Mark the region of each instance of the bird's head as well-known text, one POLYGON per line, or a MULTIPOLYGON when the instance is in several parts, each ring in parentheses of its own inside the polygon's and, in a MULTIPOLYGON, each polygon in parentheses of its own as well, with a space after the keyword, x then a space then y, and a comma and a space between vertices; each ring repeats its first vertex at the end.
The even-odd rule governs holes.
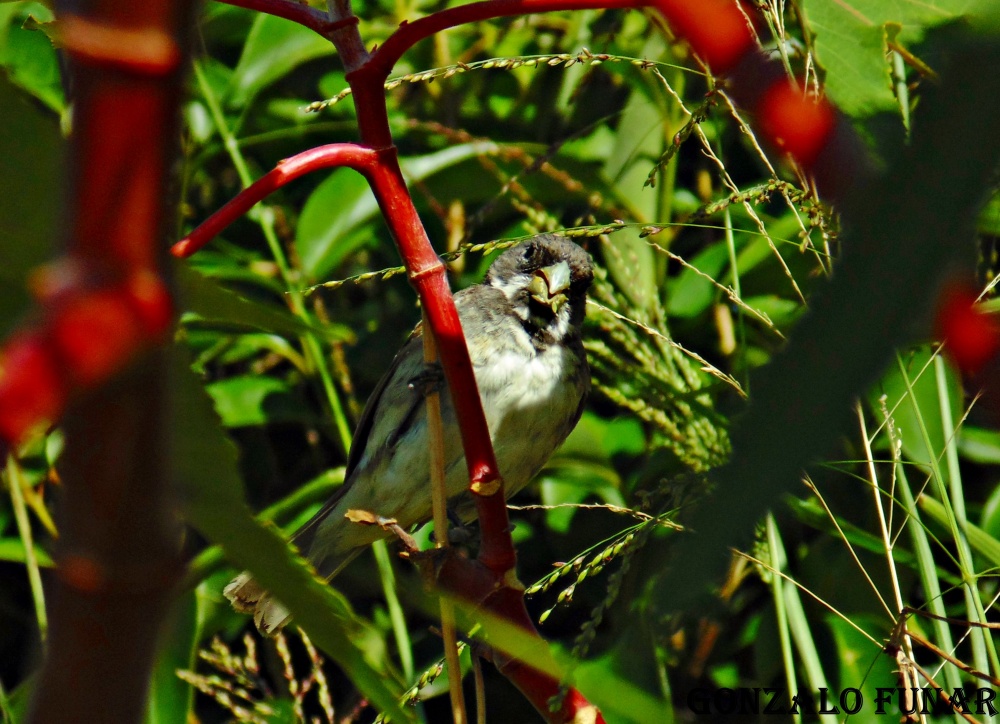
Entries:
POLYGON ((527 324, 560 338, 572 327, 579 327, 585 317, 586 293, 593 280, 593 269, 590 255, 576 244, 564 238, 551 235, 541 235, 509 249, 498 257, 491 266, 486 277, 486 283, 502 291, 509 300, 518 316, 527 324))

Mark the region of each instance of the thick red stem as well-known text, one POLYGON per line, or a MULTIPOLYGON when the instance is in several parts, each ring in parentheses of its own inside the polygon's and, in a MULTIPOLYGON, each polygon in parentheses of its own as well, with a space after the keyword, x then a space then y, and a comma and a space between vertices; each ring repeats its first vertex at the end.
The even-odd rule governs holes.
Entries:
POLYGON ((369 181, 406 264, 411 282, 418 294, 432 328, 455 407, 482 533, 479 560, 499 577, 513 568, 516 558, 509 532, 509 523, 502 483, 463 332, 449 287, 445 268, 430 243, 402 176, 394 146, 379 152, 379 161, 370 172, 369 181))
POLYGON ((71 181, 63 227, 70 263, 93 288, 69 286, 43 322, 51 347, 80 355, 72 370, 94 383, 71 404, 63 426, 66 442, 60 461, 62 480, 60 535, 49 610, 51 624, 46 660, 32 686, 35 695, 27 722, 134 722, 142 719, 158 634, 180 571, 179 538, 170 495, 165 407, 165 357, 159 350, 145 354, 135 365, 110 379, 90 379, 109 370, 108 348, 123 350, 128 337, 138 333, 144 310, 153 324, 161 323, 167 308, 160 282, 169 173, 175 156, 183 71, 182 29, 189 27, 191 3, 168 0, 83 0, 71 3, 75 16, 66 16, 61 43, 71 61, 74 124, 69 157, 71 181))

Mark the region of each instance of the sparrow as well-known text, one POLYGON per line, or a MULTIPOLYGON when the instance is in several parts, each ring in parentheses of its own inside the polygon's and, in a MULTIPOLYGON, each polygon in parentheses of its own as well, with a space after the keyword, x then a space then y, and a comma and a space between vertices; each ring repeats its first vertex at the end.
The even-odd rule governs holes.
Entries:
MULTIPOLYGON (((490 266, 483 282, 460 291, 454 297, 507 497, 516 493, 530 482, 579 421, 590 386, 590 374, 580 332, 594 270, 589 254, 571 241, 552 235, 540 235, 503 252, 490 266)), ((379 525, 358 523, 357 511, 365 511, 369 521, 379 517, 394 519, 404 530, 429 520, 432 513, 429 467, 429 438, 425 402, 427 379, 434 374, 424 362, 421 329, 418 324, 375 389, 363 410, 348 456, 344 483, 319 512, 296 533, 292 541, 323 578, 332 579, 357 555, 376 540, 391 535, 379 525)), ((446 383, 441 386, 440 397, 445 446, 445 478, 450 510, 465 522, 476 517, 455 411, 446 383)), ((245 571, 223 590, 237 612, 252 613, 262 633, 274 633, 289 620, 289 612, 245 571)))

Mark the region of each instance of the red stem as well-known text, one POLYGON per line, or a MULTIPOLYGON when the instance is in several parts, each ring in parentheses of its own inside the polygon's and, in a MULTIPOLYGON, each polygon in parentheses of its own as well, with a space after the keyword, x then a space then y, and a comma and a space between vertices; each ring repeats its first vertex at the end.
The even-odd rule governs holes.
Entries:
POLYGON ((409 194, 399 167, 395 147, 379 151, 379 161, 370 172, 369 181, 406 264, 410 280, 419 295, 434 334, 455 407, 481 528, 479 560, 499 578, 515 566, 516 556, 509 532, 509 523, 502 483, 463 332, 449 287, 445 268, 432 247, 409 194))
POLYGON ((636 8, 654 1, 628 0, 484 0, 480 2, 449 8, 401 25, 385 42, 372 53, 370 63, 365 66, 364 73, 385 78, 405 52, 418 42, 446 29, 478 21, 510 16, 568 10, 636 8))
POLYGON ((296 22, 326 37, 331 29, 331 19, 326 12, 313 8, 303 3, 298 3, 287 0, 219 0, 220 2, 261 12, 296 22))
POLYGON ((172 247, 170 252, 176 257, 185 258, 195 253, 234 221, 270 194, 290 182, 313 171, 333 167, 348 167, 366 175, 377 161, 377 153, 357 144, 340 143, 317 147, 283 160, 273 169, 248 187, 213 214, 187 236, 172 247))
MULTIPOLYGON (((159 630, 181 571, 179 539, 167 457, 166 356, 159 350, 145 355, 127 371, 86 391, 69 407, 63 427, 67 444, 60 460, 62 479, 57 567, 52 583, 49 613, 51 624, 45 661, 32 686, 33 700, 27 722, 134 722, 142 719, 159 630)), ((162 247, 169 174, 175 157, 185 44, 179 38, 190 25, 191 2, 168 0, 85 0, 68 4, 78 16, 62 28, 73 81, 74 126, 68 157, 71 181, 62 228, 71 265, 116 280, 138 276, 156 285, 163 263, 162 247)), ((108 301, 109 288, 96 290, 71 288, 63 294, 76 315, 70 321, 54 312, 42 318, 46 334, 86 332, 75 320, 101 321, 116 305, 93 306, 95 297, 108 301)), ((97 344, 120 342, 109 335, 97 344)))

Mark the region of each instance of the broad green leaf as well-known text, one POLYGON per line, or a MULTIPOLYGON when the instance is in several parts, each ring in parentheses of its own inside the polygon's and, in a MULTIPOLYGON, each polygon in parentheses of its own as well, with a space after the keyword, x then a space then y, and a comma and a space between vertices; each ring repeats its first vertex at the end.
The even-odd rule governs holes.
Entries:
MULTIPOLYGON (((879 396, 886 395, 886 404, 894 420, 897 433, 902 442, 904 455, 911 461, 919 463, 928 473, 930 460, 941 458, 947 442, 941 420, 941 410, 931 350, 926 344, 903 356, 919 415, 908 393, 905 381, 897 366, 893 366, 875 387, 870 400, 875 416, 881 419, 879 396), (920 427, 921 421, 926 428, 932 445, 932 451, 927 449, 920 427)), ((949 397, 952 420, 960 420, 962 413, 962 392, 960 383, 949 365, 947 369, 949 397)), ((941 464, 942 475, 948 476, 947 466, 941 464)))
MULTIPOLYGON (((278 525, 290 536, 311 518, 323 504, 343 482, 345 469, 341 467, 323 473, 259 513, 256 518, 262 522, 273 522, 278 525)), ((185 588, 195 588, 221 568, 224 562, 223 552, 219 546, 212 546, 201 551, 190 563, 185 578, 185 588)))
POLYGON ((354 614, 347 600, 317 577, 273 526, 258 523, 245 503, 233 444, 226 438, 208 399, 178 354, 173 371, 174 434, 173 463, 185 517, 207 540, 222 546, 227 556, 235 565, 249 569, 262 585, 274 592, 292 612, 298 625, 307 631, 312 640, 340 665, 360 690, 377 708, 390 714, 396 722, 412 721, 412 717, 398 705, 398 687, 390 687, 390 678, 371 646, 366 624, 354 614))
POLYGON ((308 28, 293 22, 261 12, 256 18, 231 79, 228 101, 232 106, 245 106, 254 95, 271 83, 286 76, 293 69, 307 61, 334 54, 335 50, 333 44, 308 28))
POLYGON ((571 457, 610 462, 613 456, 620 454, 639 455, 645 450, 646 442, 645 435, 641 425, 636 418, 623 416, 607 419, 587 410, 567 439, 555 454, 559 457, 571 457))
MULTIPOLYGON (((666 133, 664 109, 658 105, 654 96, 636 92, 631 94, 621 114, 614 145, 604 166, 604 174, 616 184, 621 201, 631 210, 634 217, 645 222, 653 222, 658 216, 658 191, 645 185, 649 172, 664 151, 666 133)), ((666 46, 660 36, 656 35, 648 40, 643 49, 643 56, 653 58, 663 56, 666 46)))
POLYGON ((549 506, 565 506, 546 511, 546 519, 548 527, 560 533, 566 533, 577 510, 574 506, 583 503, 595 495, 603 503, 624 507, 625 502, 619 488, 620 482, 617 475, 610 468, 584 463, 578 463, 574 465, 559 465, 550 467, 540 480, 540 491, 543 504, 549 506))
POLYGON ((805 0, 804 9, 809 24, 814 33, 817 61, 827 72, 825 88, 832 100, 849 115, 865 116, 897 107, 892 90, 886 40, 886 25, 901 26, 897 41, 908 49, 921 40, 926 29, 957 19, 974 5, 970 0, 805 0))
POLYGON ((191 721, 194 690, 192 686, 178 677, 176 672, 180 669, 193 670, 200 634, 197 597, 194 591, 187 591, 175 601, 164 631, 160 638, 160 645, 151 680, 146 713, 145 724, 186 724, 191 721))
POLYGON ((719 242, 708 247, 689 261, 693 269, 685 267, 668 285, 666 309, 670 315, 686 318, 696 317, 707 309, 721 292, 706 276, 717 280, 728 262, 728 250, 724 242, 719 242))
POLYGON ((1000 236, 1000 193, 994 192, 979 214, 977 231, 982 234, 994 236, 1000 236))
POLYGON ((195 315, 189 319, 197 319, 207 323, 245 330, 252 329, 295 337, 307 332, 312 332, 333 340, 341 341, 350 340, 354 336, 346 327, 339 325, 320 326, 307 324, 286 309, 251 300, 223 287, 216 282, 190 269, 186 265, 178 264, 175 268, 185 309, 195 315))
POLYGON ((1000 465, 1000 431, 986 429, 966 424, 959 428, 957 443, 959 452, 965 459, 982 464, 1000 465))
MULTIPOLYGON (((378 205, 365 180, 356 172, 346 169, 338 169, 317 187, 304 206, 297 228, 295 243, 305 273, 309 278, 320 279, 333 270, 356 249, 371 241, 371 231, 364 227, 379 216, 378 205)), ((455 146, 424 156, 402 159, 401 164, 404 177, 411 185, 450 168, 467 159, 496 152, 497 146, 492 143, 475 142, 455 146)))
POLYGON ((775 326, 781 328, 787 327, 806 311, 800 302, 775 295, 745 296, 743 301, 751 308, 767 315, 775 326))
MULTIPOLYGON (((30 270, 50 258, 58 223, 59 185, 58 176, 63 146, 56 119, 38 109, 0 73, 0 112, 4 129, 0 136, 0 255, 0 284, 4 288, 0 298, 0 333, 6 333, 31 303, 23 280, 30 270)), ((0 19, 7 8, 0 5, 0 19)))
MULTIPOLYGON (((895 687, 899 685, 893 658, 885 654, 880 648, 848 622, 832 614, 828 614, 825 619, 834 640, 838 659, 839 682, 831 684, 836 687, 829 692, 828 703, 839 707, 839 693, 850 687, 860 689, 865 703, 859 712, 848 717, 848 721, 880 723, 892 718, 899 712, 887 707, 885 714, 878 715, 875 705, 878 687, 895 687)), ((887 630, 884 617, 853 614, 850 618, 853 623, 869 633, 875 633, 876 638, 887 630)), ((845 717, 842 712, 839 717, 821 717, 821 720, 829 719, 842 721, 845 717)))
POLYGON ((206 385, 206 390, 214 401, 216 410, 227 428, 286 422, 312 422, 314 415, 289 384, 276 378, 264 375, 240 375, 206 385))
POLYGON ((58 57, 50 39, 39 28, 41 24, 52 20, 52 12, 39 2, 15 3, 0 7, 0 64, 6 69, 9 80, 40 100, 47 106, 58 113, 62 113, 66 106, 62 83, 58 57))
MULTIPOLYGON (((1000 567, 1000 541, 990 533, 971 523, 967 523, 965 531, 971 548, 985 558, 992 568, 1000 567)), ((948 538, 950 527, 949 519, 944 507, 939 501, 926 495, 922 495, 918 500, 919 507, 929 518, 940 526, 942 537, 948 538)), ((993 517, 988 520, 984 520, 984 523, 996 527, 995 504, 994 504, 993 517)))
MULTIPOLYGON (((23 541, 19 538, 2 538, 0 541, 0 560, 13 562, 22 564, 26 562, 26 553, 23 541)), ((47 568, 53 567, 54 563, 51 557, 47 552, 36 545, 34 549, 35 558, 39 566, 47 568)))

